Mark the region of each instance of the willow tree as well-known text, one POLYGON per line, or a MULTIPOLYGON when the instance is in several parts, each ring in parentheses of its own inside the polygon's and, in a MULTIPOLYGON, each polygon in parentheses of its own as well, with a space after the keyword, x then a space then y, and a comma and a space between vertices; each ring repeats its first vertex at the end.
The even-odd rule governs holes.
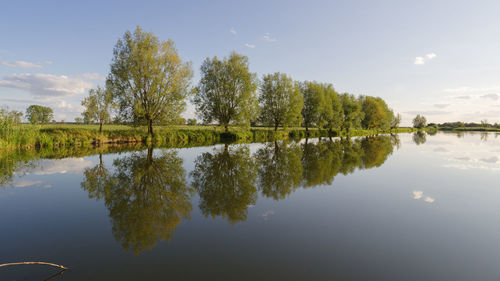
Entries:
POLYGON ((99 123, 99 132, 102 133, 102 128, 104 123, 109 122, 110 118, 110 112, 113 106, 113 98, 111 92, 102 88, 98 86, 96 89, 89 89, 89 96, 82 100, 81 104, 85 109, 82 115, 89 122, 95 121, 99 123))
POLYGON ((361 105, 354 95, 345 93, 340 96, 340 100, 342 104, 343 115, 342 128, 346 130, 348 134, 352 128, 361 128, 361 122, 363 119, 363 114, 361 105))
POLYGON ((273 125, 275 132, 280 125, 286 127, 292 125, 300 125, 302 120, 301 112, 303 105, 303 98, 298 85, 295 85, 292 79, 285 74, 277 72, 273 74, 264 75, 261 85, 261 93, 259 97, 259 100, 261 111, 260 119, 264 124, 273 125))
POLYGON ((310 127, 316 126, 320 126, 321 114, 321 107, 325 104, 324 96, 325 98, 324 89, 319 83, 313 82, 304 82, 302 85, 302 91, 304 104, 302 109, 303 123, 307 132, 310 127))
POLYGON ((143 32, 141 28, 137 27, 134 33, 127 31, 121 40, 120 38, 114 48, 114 55, 111 66, 111 71, 108 79, 110 87, 113 91, 115 98, 119 101, 121 117, 125 120, 137 123, 146 123, 148 127, 148 134, 153 135, 153 124, 173 122, 178 119, 185 107, 185 100, 189 92, 188 89, 193 72, 190 63, 184 63, 179 56, 172 40, 160 41, 152 32, 143 32))
POLYGON ((201 78, 193 99, 193 102, 196 106, 199 117, 206 123, 210 123, 216 121, 228 131, 229 124, 248 124, 258 116, 258 105, 256 93, 257 86, 256 75, 249 71, 248 62, 248 57, 232 52, 229 57, 220 60, 216 57, 206 59, 201 66, 201 78))

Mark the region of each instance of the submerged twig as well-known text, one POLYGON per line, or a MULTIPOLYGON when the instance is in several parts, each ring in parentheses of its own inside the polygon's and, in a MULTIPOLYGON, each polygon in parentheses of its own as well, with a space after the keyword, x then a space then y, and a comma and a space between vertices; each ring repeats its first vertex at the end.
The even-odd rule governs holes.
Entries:
POLYGON ((56 267, 66 270, 68 269, 67 267, 60 265, 52 263, 44 262, 14 262, 16 263, 12 263, 0 264, 0 267, 12 266, 21 265, 44 265, 56 267))
POLYGON ((44 280, 44 281, 48 281, 53 279, 63 274, 67 269, 62 269, 62 270, 55 274, 51 276, 44 280))

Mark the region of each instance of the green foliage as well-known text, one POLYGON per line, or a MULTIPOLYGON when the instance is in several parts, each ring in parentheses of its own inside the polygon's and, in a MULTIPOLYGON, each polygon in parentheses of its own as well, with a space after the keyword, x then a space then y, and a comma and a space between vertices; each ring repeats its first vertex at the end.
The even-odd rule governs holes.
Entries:
POLYGON ((50 122, 54 117, 53 114, 53 110, 49 107, 47 107, 39 105, 31 105, 27 108, 26 113, 26 117, 28 121, 32 124, 46 124, 50 122))
POLYGON ((391 128, 391 124, 394 118, 394 115, 391 109, 389 108, 384 100, 378 97, 364 96, 359 98, 362 107, 363 117, 362 124, 363 128, 370 129, 378 129, 387 130, 391 128))
POLYGON ((187 121, 187 125, 193 126, 197 124, 197 119, 193 118, 192 119, 188 119, 187 121))
POLYGON ((317 126, 320 127, 321 123, 321 108, 325 103, 325 98, 324 89, 321 84, 314 82, 305 82, 301 84, 301 92, 302 90, 304 104, 302 109, 303 123, 307 131, 311 127, 317 126))
POLYGON ((228 126, 232 124, 243 125, 247 125, 258 116, 258 103, 256 93, 257 86, 256 75, 249 71, 248 57, 232 52, 229 57, 220 60, 216 57, 206 59, 201 66, 201 78, 194 95, 193 102, 196 106, 198 114, 206 124, 216 121, 228 131, 228 126))
POLYGON ((88 122, 98 122, 100 125, 100 132, 102 132, 102 124, 110 122, 110 112, 113 106, 113 97, 111 91, 102 88, 98 86, 96 89, 90 89, 89 96, 83 99, 81 103, 84 108, 84 112, 82 114, 87 121, 88 122))
POLYGON ((276 141, 258 150, 255 157, 257 162, 259 165, 258 171, 259 185, 261 192, 264 196, 279 200, 283 199, 294 191, 299 187, 302 179, 303 168, 301 162, 302 151, 300 146, 295 144, 289 144, 284 142, 280 143, 276 141))
POLYGON ((425 117, 419 114, 413 119, 413 127, 416 128, 421 129, 425 127, 427 123, 427 121, 425 117))
POLYGON ((341 127, 343 118, 343 111, 341 102, 338 93, 334 90, 333 85, 329 84, 323 84, 324 92, 324 103, 321 107, 320 114, 322 122, 324 128, 328 129, 331 134, 335 129, 339 129, 341 127))
POLYGON ((262 123, 273 126, 277 131, 278 126, 289 127, 287 126, 300 125, 302 122, 302 118, 301 113, 303 105, 303 98, 298 85, 295 84, 292 79, 285 74, 277 73, 265 75, 262 80, 261 87, 261 94, 259 95, 260 111, 261 112, 260 119, 262 123))
POLYGON ((127 31, 121 40, 120 38, 114 48, 114 55, 111 66, 111 70, 108 80, 108 85, 114 96, 118 100, 120 107, 120 114, 123 120, 148 124, 148 133, 153 135, 153 124, 176 121, 185 107, 185 99, 188 94, 189 82, 193 74, 190 63, 183 63, 179 56, 172 40, 160 41, 153 33, 143 32, 141 28, 137 27, 134 33, 127 31))
POLYGON ((207 152, 200 155, 195 161, 195 166, 194 170, 191 174, 193 180, 192 184, 197 191, 200 197, 200 203, 199 207, 204 215, 214 217, 220 216, 233 224, 237 222, 246 220, 248 206, 255 204, 257 197, 256 179, 257 177, 257 167, 255 161, 251 156, 248 147, 244 146, 233 146, 230 148, 226 144, 221 151, 207 152))
POLYGON ((354 95, 345 93, 340 96, 340 100, 342 105, 343 115, 343 120, 341 128, 349 133, 352 129, 356 129, 361 128, 361 123, 364 117, 364 112, 363 114, 361 105, 354 95))
POLYGON ((151 146, 147 151, 131 153, 132 155, 117 159, 112 163, 116 171, 112 174, 104 167, 101 156, 99 165, 84 171, 85 180, 81 183, 82 188, 88 192, 90 198, 103 199, 112 221, 112 229, 116 240, 121 242, 124 249, 131 250, 136 254, 147 249, 151 249, 160 240, 170 240, 178 224, 184 219, 189 219, 192 208, 191 199, 193 193, 186 180, 186 173, 182 166, 182 159, 178 157, 175 151, 163 152, 158 156, 154 156, 151 146))

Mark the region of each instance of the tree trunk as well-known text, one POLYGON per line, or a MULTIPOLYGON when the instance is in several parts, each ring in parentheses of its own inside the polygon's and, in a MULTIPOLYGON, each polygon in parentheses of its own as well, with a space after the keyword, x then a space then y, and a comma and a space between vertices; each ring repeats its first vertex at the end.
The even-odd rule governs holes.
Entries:
POLYGON ((152 136, 153 134, 153 121, 151 118, 148 122, 148 134, 152 136))
POLYGON ((306 133, 308 130, 308 125, 305 125, 306 133))
POLYGON ((275 122, 275 126, 274 131, 277 131, 278 127, 278 122, 275 122))
POLYGON ((226 132, 228 132, 228 124, 226 124, 224 125, 225 131, 226 132))
POLYGON ((102 134, 103 121, 102 123, 102 121, 100 122, 99 133, 102 134))

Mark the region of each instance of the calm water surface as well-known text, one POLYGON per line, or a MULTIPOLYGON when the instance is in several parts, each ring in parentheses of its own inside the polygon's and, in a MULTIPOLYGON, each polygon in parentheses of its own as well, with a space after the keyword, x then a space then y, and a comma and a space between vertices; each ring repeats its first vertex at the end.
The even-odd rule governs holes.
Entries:
MULTIPOLYGON (((341 140, 313 140, 283 143, 221 145, 178 149, 154 149, 62 159, 40 159, 22 163, 2 159, 0 197, 0 263, 26 260, 55 262, 72 268, 51 280, 500 280, 500 139, 494 133, 472 134, 439 133, 434 135, 410 134, 341 140)), ((43 280, 58 272, 55 268, 34 265, 0 269, 0 280, 43 280)))

